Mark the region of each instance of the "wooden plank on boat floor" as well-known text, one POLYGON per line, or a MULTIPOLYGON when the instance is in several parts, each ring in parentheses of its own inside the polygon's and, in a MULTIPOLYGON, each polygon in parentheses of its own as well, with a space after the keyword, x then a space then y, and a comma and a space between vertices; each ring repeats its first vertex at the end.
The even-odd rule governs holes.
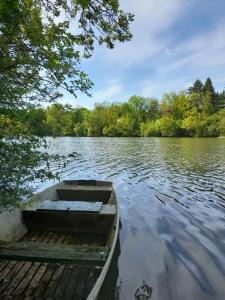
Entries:
POLYGON ((56 289, 54 294, 54 298, 59 299, 65 299, 64 296, 68 282, 71 276, 73 268, 73 265, 67 265, 69 266, 65 266, 62 276, 56 289))
POLYGON ((40 263, 33 262, 32 266, 27 273, 23 278, 19 284, 16 288, 13 294, 14 295, 18 296, 23 294, 26 289, 29 285, 32 279, 35 275, 37 272, 40 265, 40 263))
POLYGON ((56 269, 56 265, 54 264, 48 264, 48 266, 39 284, 37 288, 33 294, 34 297, 41 297, 46 290, 51 279, 56 269))
POLYGON ((0 293, 2 290, 2 288, 5 283, 5 282, 11 271, 11 269, 12 271, 17 262, 15 261, 7 261, 7 264, 6 264, 4 269, 1 271, 0 276, 0 293))
POLYGON ((61 279, 63 272, 65 268, 65 265, 62 265, 56 264, 56 268, 55 272, 52 277, 51 281, 50 281, 47 290, 46 288, 45 297, 47 299, 54 299, 53 296, 54 292, 56 289, 61 279))
POLYGON ((32 264, 31 262, 26 262, 20 270, 20 271, 16 273, 12 279, 7 287, 8 288, 4 291, 4 295, 12 295, 14 291, 21 281, 26 275, 26 274, 29 270, 32 264))
POLYGON ((100 274, 102 270, 102 267, 101 267, 92 266, 90 271, 88 275, 88 277, 86 281, 85 288, 85 295, 84 293, 85 298, 83 299, 86 299, 95 283, 100 274), (89 291, 88 295, 87 292, 87 291, 89 291))
POLYGON ((0 299, 63 299, 67 300, 80 299, 86 299, 97 279, 101 271, 101 267, 78 265, 44 264, 36 263, 32 263, 32 267, 27 271, 25 276, 23 277, 24 272, 29 263, 25 263, 21 271, 17 272, 8 285, 5 289, 3 293, 0 294, 0 299), (17 286, 20 278, 21 280, 17 286))
POLYGON ((26 262, 18 262, 13 261, 8 264, 6 272, 3 273, 5 273, 1 279, 0 290, 0 296, 2 293, 7 287, 11 282, 17 273, 21 270, 25 263, 26 262))
POLYGON ((115 205, 102 205, 100 212, 96 213, 77 212, 69 211, 49 211, 41 210, 37 211, 33 210, 23 210, 23 216, 24 220, 27 226, 29 231, 44 231, 67 232, 84 232, 105 233, 109 228, 115 215, 116 211, 115 205))
POLYGON ((1 271, 5 268, 8 263, 8 261, 6 260, 2 260, 0 263, 0 273, 1 275, 1 271))
POLYGON ((81 269, 85 266, 77 266, 73 268, 70 278, 66 287, 66 292, 65 297, 64 295, 65 300, 70 300, 75 298, 73 296, 74 292, 74 291, 77 285, 77 283, 80 277, 81 271, 81 269))
POLYGON ((36 263, 38 264, 38 268, 37 271, 29 284, 28 288, 25 290, 24 295, 25 296, 27 296, 23 298, 25 298, 31 296, 37 287, 38 287, 42 277, 46 270, 48 266, 48 264, 44 264, 36 263))
POLYGON ((57 191, 60 201, 61 199, 65 200, 74 201, 78 200, 79 201, 98 202, 102 202, 105 204, 107 203, 112 193, 112 191, 110 190, 105 190, 85 189, 78 189, 70 187, 65 187, 61 188, 58 188, 57 191))
POLYGON ((10 243, 6 243, 0 244, 0 257, 6 259, 10 260, 35 261, 46 262, 73 263, 86 264, 103 265, 107 257, 108 252, 106 247, 101 247, 97 246, 93 247, 89 246, 77 246, 73 245, 49 244, 29 242, 14 242, 10 243))
POLYGON ((36 209, 39 210, 48 210, 65 211, 84 212, 98 212, 100 211, 102 206, 102 202, 96 202, 76 201, 73 202, 71 201, 60 200, 56 201, 52 200, 46 200, 42 202, 39 208, 36 209))
POLYGON ((81 299, 83 300, 87 298, 83 298, 83 291, 85 287, 86 281, 88 277, 89 273, 90 270, 88 266, 85 266, 85 268, 82 268, 80 271, 80 272, 75 288, 73 293, 71 299, 81 299))

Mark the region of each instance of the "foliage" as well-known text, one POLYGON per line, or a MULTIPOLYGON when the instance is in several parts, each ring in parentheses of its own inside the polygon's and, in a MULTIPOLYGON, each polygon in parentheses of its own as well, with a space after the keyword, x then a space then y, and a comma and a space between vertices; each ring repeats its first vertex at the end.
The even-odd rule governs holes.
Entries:
MULTIPOLYGON (((89 111, 84 108, 73 108, 67 105, 53 105, 44 110, 45 114, 41 111, 43 118, 42 124, 46 124, 46 134, 49 133, 53 135, 98 136, 146 136, 192 136, 215 137, 220 135, 224 135, 224 128, 225 110, 221 104, 225 102, 225 93, 216 93, 210 83, 204 84, 196 83, 186 92, 164 94, 160 103, 157 99, 134 96, 130 97, 127 102, 119 103, 103 103, 95 105, 94 109, 89 111), (210 93, 215 95, 214 104, 211 103, 210 93), (211 93, 205 91, 204 86, 210 86, 211 93)), ((28 127, 32 127, 32 123, 28 123, 28 127)), ((29 121, 33 117, 28 117, 29 121)))
POLYGON ((220 111, 219 114, 220 121, 219 122, 219 133, 221 136, 225 136, 225 109, 224 109, 220 111))
POLYGON ((2 1, 0 7, 0 25, 1 23, 0 48, 1 53, 0 60, 0 84, 1 103, 8 107, 36 102, 37 101, 52 101, 62 94, 59 88, 64 89, 76 96, 77 90, 87 93, 92 84, 85 73, 80 68, 80 61, 83 55, 88 58, 94 49, 95 41, 100 44, 104 44, 109 48, 113 48, 115 41, 122 41, 130 40, 132 36, 129 30, 129 24, 133 19, 132 14, 126 14, 120 9, 118 0, 90 0, 86 1, 82 0, 77 1, 69 0, 54 1, 38 0, 26 0, 22 1, 14 0, 9 1, 2 1))
POLYGON ((84 121, 84 109, 77 111, 68 106, 54 104, 46 110, 39 106, 45 102, 54 102, 61 96, 64 89, 75 97, 78 91, 88 94, 92 84, 87 75, 82 70, 80 66, 81 59, 90 57, 96 44, 103 44, 112 49, 116 41, 123 42, 131 39, 132 35, 129 30, 130 23, 133 19, 133 15, 123 12, 120 8, 118 0, 62 0, 58 1, 36 0, 11 0, 9 1, 1 1, 0 8, 0 150, 2 169, 0 180, 1 193, 0 198, 0 204, 14 204, 30 192, 28 185, 29 180, 49 178, 53 175, 48 167, 53 158, 44 152, 46 142, 35 136, 52 135, 58 135, 87 134, 86 124, 78 127, 75 123, 84 121), (45 167, 41 167, 45 161, 45 167))
POLYGON ((142 123, 140 124, 140 128, 141 136, 147 137, 156 136, 161 136, 161 132, 159 124, 159 121, 153 122, 155 121, 148 121, 150 122, 142 123))
MULTIPOLYGON (((5 114, 0 114, 0 159, 1 163, 0 196, 0 212, 3 206, 4 209, 9 208, 12 204, 17 205, 19 199, 29 195, 31 192, 30 182, 37 180, 42 180, 55 178, 59 177, 57 173, 53 174, 50 170, 51 161, 58 162, 65 161, 70 161, 75 154, 73 154, 69 159, 62 156, 60 157, 56 155, 50 156, 42 150, 47 148, 47 144, 45 140, 29 134, 30 128, 26 126, 15 118, 8 116, 5 114)), ((30 111, 31 115, 34 116, 33 111, 30 111)))
POLYGON ((132 120, 126 116, 122 116, 124 117, 119 118, 117 122, 117 128, 118 136, 126 137, 128 136, 132 136, 132 120))
POLYGON ((160 119, 159 120, 159 126, 162 137, 163 136, 169 137, 176 136, 177 126, 177 122, 171 117, 167 116, 160 119))

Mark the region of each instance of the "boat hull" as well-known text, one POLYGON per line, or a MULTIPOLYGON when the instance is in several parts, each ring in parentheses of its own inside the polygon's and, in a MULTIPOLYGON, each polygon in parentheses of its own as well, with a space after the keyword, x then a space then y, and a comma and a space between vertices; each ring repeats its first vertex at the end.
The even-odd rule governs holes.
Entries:
POLYGON ((107 258, 96 281, 91 289, 87 298, 89 300, 97 299, 100 291, 103 285, 111 263, 114 254, 119 232, 119 210, 115 191, 111 182, 88 180, 71 180, 58 183, 36 194, 30 198, 23 204, 21 209, 16 209, 12 211, 4 213, 0 215, 0 241, 8 242, 19 241, 30 232, 28 226, 24 225, 23 210, 36 211, 46 199, 51 200, 60 200, 60 190, 65 191, 68 187, 68 190, 63 195, 69 199, 64 199, 72 202, 71 195, 72 187, 76 191, 75 193, 79 199, 79 200, 84 201, 87 199, 95 201, 100 198, 102 202, 110 206, 114 206, 116 209, 109 227, 106 232, 106 245, 109 250, 107 258), (109 192, 110 196, 108 197, 109 192))

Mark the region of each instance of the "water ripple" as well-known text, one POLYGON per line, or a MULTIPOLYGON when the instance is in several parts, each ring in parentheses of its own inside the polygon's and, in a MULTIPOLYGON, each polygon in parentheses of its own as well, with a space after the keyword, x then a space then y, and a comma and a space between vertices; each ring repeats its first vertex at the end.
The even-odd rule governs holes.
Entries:
POLYGON ((225 299, 225 143, 225 139, 153 138, 59 138, 50 140, 51 146, 50 153, 68 153, 74 151, 80 154, 67 168, 61 168, 63 178, 94 178, 114 181, 120 205, 122 222, 121 239, 121 253, 119 261, 119 291, 121 300, 132 300, 136 289, 144 282, 149 282, 153 289, 151 299, 166 300, 170 299, 177 300, 196 299, 200 300, 225 299))

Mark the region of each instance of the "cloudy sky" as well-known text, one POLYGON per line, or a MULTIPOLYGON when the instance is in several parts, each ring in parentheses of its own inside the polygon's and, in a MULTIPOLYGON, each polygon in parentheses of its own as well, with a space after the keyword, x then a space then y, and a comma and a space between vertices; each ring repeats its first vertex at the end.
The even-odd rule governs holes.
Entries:
POLYGON ((104 47, 97 47, 93 57, 83 63, 83 68, 89 75, 94 84, 92 92, 93 97, 89 98, 84 95, 79 95, 76 101, 69 95, 64 95, 63 102, 70 103, 92 108, 95 102, 110 101, 126 101, 130 96, 135 94, 147 97, 156 97, 160 99, 161 95, 166 92, 183 90, 190 86, 197 77, 203 81, 210 75, 217 90, 222 90, 225 86, 225 0, 120 0, 122 8, 135 14, 135 20, 130 29, 134 36, 132 41, 117 45, 114 50, 109 50, 104 47))

